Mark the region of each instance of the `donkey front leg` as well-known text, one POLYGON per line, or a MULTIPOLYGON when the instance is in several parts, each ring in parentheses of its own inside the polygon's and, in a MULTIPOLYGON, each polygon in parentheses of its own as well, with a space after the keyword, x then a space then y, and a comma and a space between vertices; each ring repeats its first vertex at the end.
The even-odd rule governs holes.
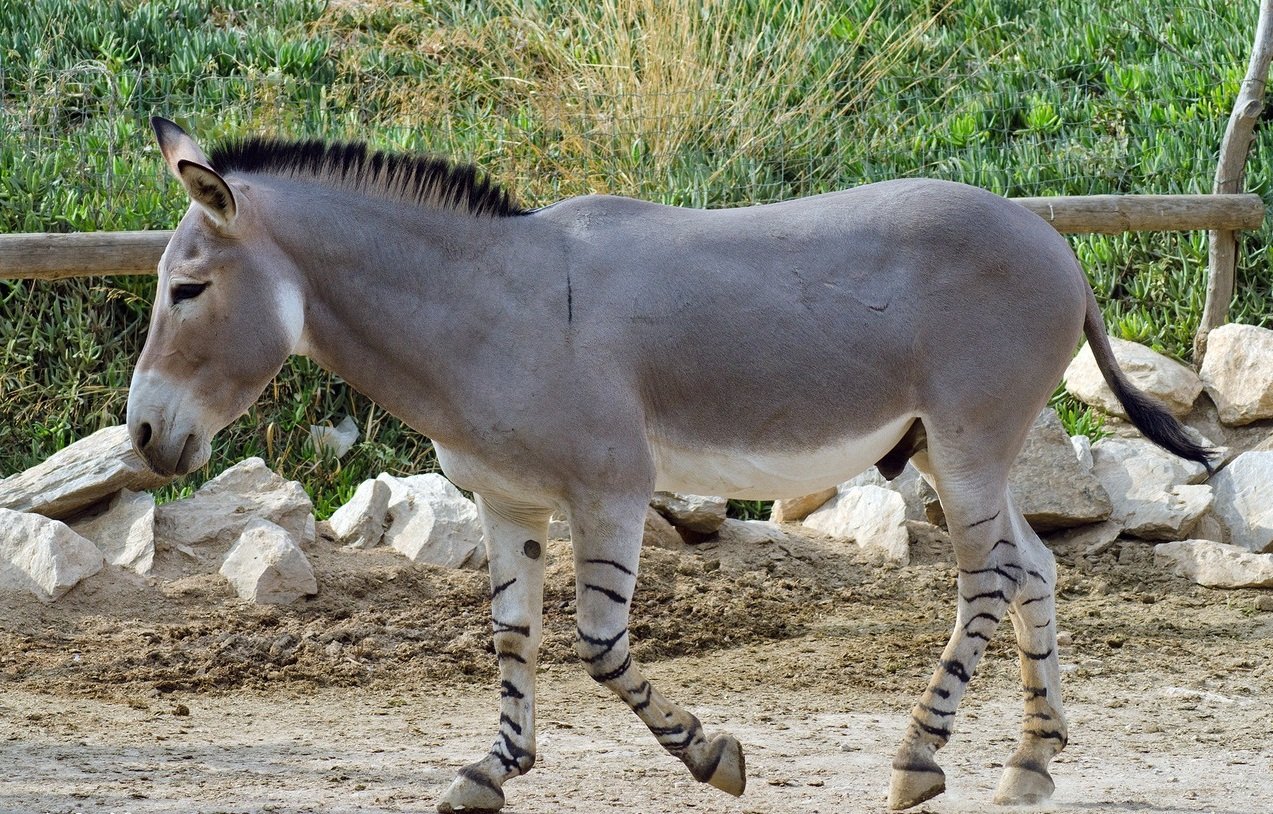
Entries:
POLYGON ((551 510, 503 502, 479 496, 477 500, 484 530, 491 584, 493 639, 501 676, 501 695, 498 737, 486 757, 461 769, 438 805, 439 812, 495 812, 503 807, 505 800, 502 786, 509 779, 528 772, 535 763, 535 679, 537 654, 542 636, 542 613, 544 570, 543 556, 551 510))
POLYGON ((577 609, 577 651, 591 677, 617 694, 649 728, 661 745, 688 767, 693 777, 734 795, 741 795, 745 787, 745 762, 739 741, 724 732, 708 739, 698 718, 664 697, 642 674, 630 656, 628 628, 629 610, 636 583, 645 514, 649 496, 643 495, 618 499, 577 501, 571 507, 572 536, 575 552, 577 609))

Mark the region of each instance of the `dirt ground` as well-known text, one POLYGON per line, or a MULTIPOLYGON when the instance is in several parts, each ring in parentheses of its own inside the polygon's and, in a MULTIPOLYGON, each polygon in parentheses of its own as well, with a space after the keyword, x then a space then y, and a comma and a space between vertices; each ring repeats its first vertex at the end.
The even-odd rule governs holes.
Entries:
MULTIPOLYGON (((110 568, 52 606, 8 596, 0 625, 0 762, 8 767, 0 791, 0 812, 258 813, 430 812, 456 769, 487 751, 498 716, 495 662, 488 638, 486 575, 413 565, 389 550, 346 551, 321 538, 307 549, 322 586, 318 596, 289 607, 254 607, 239 601, 219 576, 194 573, 169 581, 142 579, 110 568)), ((621 703, 589 680, 573 659, 573 579, 568 543, 550 544, 545 644, 541 661, 539 762, 534 772, 507 785, 509 814, 589 812, 872 812, 885 810, 890 756, 953 624, 955 570, 948 551, 935 544, 921 548, 910 567, 878 565, 831 539, 793 537, 783 542, 645 549, 632 626, 635 654, 655 683, 702 718, 709 732, 725 728, 741 738, 748 759, 749 789, 739 800, 694 782, 621 703)), ((1126 540, 1097 558, 1061 548, 1060 624, 1071 741, 1053 765, 1058 793, 1042 812, 1267 812, 1273 809, 1273 734, 1267 707, 1273 684, 1273 593, 1204 590, 1152 566, 1152 546, 1126 540)), ((1019 734, 1020 697, 1010 626, 1004 625, 980 667, 942 760, 949 791, 917 811, 948 814, 990 811, 993 788, 1019 734)), ((160 571, 182 573, 171 561, 160 571)))

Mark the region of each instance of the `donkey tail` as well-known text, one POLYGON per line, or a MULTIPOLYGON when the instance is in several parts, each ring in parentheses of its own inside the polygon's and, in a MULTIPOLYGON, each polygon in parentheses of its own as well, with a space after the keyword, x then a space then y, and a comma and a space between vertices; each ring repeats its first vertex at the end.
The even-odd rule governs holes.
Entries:
POLYGON ((1214 472, 1212 461, 1215 451, 1196 442, 1186 431, 1184 425, 1158 402, 1133 386, 1117 363, 1093 291, 1089 288, 1087 294, 1087 303, 1084 325, 1084 331, 1099 370, 1126 412, 1129 419, 1148 439, 1178 456, 1203 464, 1210 473, 1214 472))

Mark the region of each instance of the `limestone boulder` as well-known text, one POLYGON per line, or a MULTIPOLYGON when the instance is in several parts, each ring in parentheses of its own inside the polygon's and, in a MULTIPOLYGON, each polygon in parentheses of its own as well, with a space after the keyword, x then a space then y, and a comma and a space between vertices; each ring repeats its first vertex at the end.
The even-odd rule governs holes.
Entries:
POLYGON ((724 546, 741 545, 760 545, 783 542, 788 539, 788 535, 779 524, 773 521, 749 520, 741 520, 730 518, 725 520, 718 532, 717 542, 724 546))
MULTIPOLYGON (((648 507, 643 528, 643 545, 674 550, 679 550, 685 548, 685 542, 672 524, 661 514, 652 507, 648 507)), ((567 527, 567 534, 562 536, 568 537, 570 532, 567 527)))
POLYGON ((899 493, 879 486, 865 485, 842 488, 836 497, 804 519, 803 525, 834 537, 851 540, 864 550, 876 555, 887 561, 904 565, 909 563, 910 554, 905 501, 899 493))
POLYGON ((205 484, 192 496, 158 506, 155 515, 156 538, 162 543, 197 552, 203 549, 206 556, 220 557, 238 538, 249 523, 257 519, 265 519, 283 528, 297 540, 307 542, 314 538, 313 504, 301 484, 283 478, 268 468, 260 458, 253 457, 236 464, 205 484))
POLYGON ((0 507, 23 512, 32 512, 56 519, 66 518, 111 496, 122 489, 141 491, 164 485, 172 479, 152 472, 135 452, 125 426, 114 426, 103 429, 60 450, 38 465, 0 481, 0 507))
POLYGON ((429 563, 452 568, 481 568, 486 561, 483 533, 475 503, 467 498, 442 475, 432 473, 399 478, 384 473, 378 477, 390 490, 383 541, 415 562, 429 563))
POLYGON ((1217 407, 1220 419, 1227 424, 1242 425, 1263 419, 1273 418, 1273 331, 1255 326, 1230 323, 1211 331, 1207 340, 1207 351, 1199 373, 1204 386, 1217 407))
POLYGON ((360 484, 349 501, 334 512, 329 519, 329 525, 339 544, 354 548, 369 548, 379 545, 384 535, 391 490, 386 482, 376 479, 369 479, 360 484))
POLYGON ((1194 462, 1184 460, 1141 438, 1105 438, 1093 446, 1094 472, 1113 503, 1111 518, 1121 526, 1125 534, 1147 540, 1178 540, 1188 537, 1200 518, 1210 510, 1213 500, 1212 487, 1198 482, 1207 477, 1205 468, 1194 462))
POLYGON ((104 555, 108 563, 145 575, 151 573, 155 555, 155 522, 156 504, 153 496, 146 492, 134 492, 123 490, 114 496, 106 508, 98 514, 76 519, 70 523, 72 530, 92 542, 104 555))
POLYGON ((52 602, 62 597, 83 579, 100 571, 105 563, 102 551, 63 523, 38 514, 0 509, 0 591, 29 592, 45 602, 52 602))
POLYGON ((1049 408, 1042 411, 1034 421, 1021 451, 1009 473, 1009 489, 1015 504, 1035 531, 1044 532, 1097 522, 1110 517, 1112 506, 1103 486, 1093 473, 1080 459, 1072 442, 1055 411, 1049 408))
POLYGON ((908 462, 904 469, 896 478, 888 480, 874 465, 838 487, 841 492, 860 486, 876 486, 895 492, 901 496, 906 507, 906 519, 913 521, 927 521, 929 508, 937 505, 937 495, 915 466, 908 462))
POLYGON ((1165 567, 1172 567, 1181 575, 1203 586, 1218 588, 1273 588, 1273 554, 1255 554, 1241 547, 1208 540, 1186 540, 1155 545, 1155 564, 1165 567))
POLYGON ((1252 451, 1241 454, 1226 467, 1211 478, 1210 483, 1215 495, 1214 515, 1220 521, 1230 544, 1252 553, 1273 553, 1273 451, 1252 451))
POLYGON ((804 519, 811 513, 822 506, 837 494, 837 487, 830 487, 818 492, 795 498, 776 500, 771 507, 770 520, 777 523, 788 522, 797 522, 804 519))
POLYGON ((219 571, 232 585, 240 598, 260 604, 289 604, 303 596, 317 594, 318 586, 312 567, 293 534, 268 520, 254 519, 249 522, 227 554, 219 571))
MULTIPOLYGON (((1161 402, 1178 418, 1187 414, 1203 388, 1202 380, 1191 368, 1138 343, 1110 337, 1110 342, 1119 365, 1130 380, 1136 387, 1161 402)), ((1124 409, 1106 383, 1096 364, 1089 345, 1085 343, 1067 369, 1064 378, 1066 390, 1081 401, 1111 414, 1126 418, 1124 409)))
POLYGON ((656 492, 650 504, 675 527, 699 534, 712 534, 719 530, 726 518, 727 501, 722 497, 688 495, 665 492, 656 492))

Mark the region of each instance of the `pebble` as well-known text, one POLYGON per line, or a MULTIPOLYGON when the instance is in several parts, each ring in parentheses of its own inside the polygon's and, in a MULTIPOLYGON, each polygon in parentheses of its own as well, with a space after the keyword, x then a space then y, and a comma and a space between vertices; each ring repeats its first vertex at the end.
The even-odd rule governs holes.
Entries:
POLYGON ((1256 611, 1267 612, 1273 611, 1273 595, 1263 595, 1256 598, 1255 603, 1256 611))

